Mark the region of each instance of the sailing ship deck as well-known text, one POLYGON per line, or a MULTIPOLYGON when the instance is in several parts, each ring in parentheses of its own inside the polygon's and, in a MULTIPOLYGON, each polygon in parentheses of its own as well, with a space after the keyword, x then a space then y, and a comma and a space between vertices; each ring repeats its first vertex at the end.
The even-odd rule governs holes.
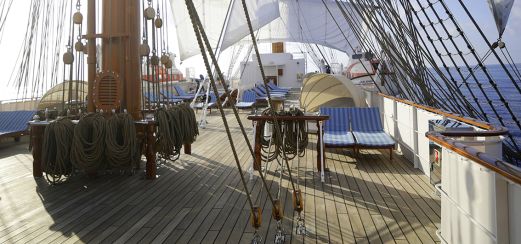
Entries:
MULTIPOLYGON (((4 143, 0 145, 0 243, 9 242, 54 243, 108 242, 131 243, 173 242, 182 243, 247 243, 251 241, 253 230, 249 223, 249 210, 219 114, 214 112, 208 119, 208 129, 202 129, 197 141, 192 147, 192 155, 182 155, 178 161, 164 164, 159 168, 157 181, 144 180, 142 173, 131 176, 116 173, 92 179, 80 175, 74 177, 66 184, 51 186, 43 179, 32 178, 32 158, 25 143, 21 144, 4 143)), ((283 176, 280 197, 283 201, 285 218, 282 223, 291 242, 322 243, 392 243, 430 243, 439 241, 435 233, 440 221, 440 201, 426 177, 400 156, 396 155, 391 163, 387 152, 375 150, 364 150, 355 158, 351 150, 331 149, 326 152, 327 164, 330 170, 326 183, 322 183, 314 170, 316 156, 315 145, 316 137, 312 136, 299 173, 300 185, 305 197, 305 219, 308 232, 306 237, 294 235, 295 221, 288 178, 283 176)), ((256 177, 248 183, 253 190, 253 200, 263 207, 263 224, 259 233, 267 243, 273 243, 275 224, 271 217, 271 207, 264 192, 260 193, 260 179, 256 177)), ((231 122, 232 132, 244 169, 251 163, 251 158, 235 122, 231 122)), ((269 165, 268 183, 272 193, 276 194, 279 180, 275 172, 276 162, 269 165)))

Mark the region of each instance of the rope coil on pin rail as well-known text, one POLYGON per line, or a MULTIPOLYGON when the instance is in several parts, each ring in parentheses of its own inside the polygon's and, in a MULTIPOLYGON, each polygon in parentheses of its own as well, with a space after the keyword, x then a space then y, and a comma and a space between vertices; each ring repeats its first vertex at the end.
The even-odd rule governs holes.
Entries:
POLYGON ((42 162, 46 178, 52 185, 57 184, 62 182, 72 174, 72 166, 70 158, 70 152, 74 131, 73 124, 69 118, 60 118, 51 122, 46 128, 44 133, 42 149, 42 162))
POLYGON ((181 104, 167 108, 161 107, 155 111, 155 120, 158 122, 157 131, 156 149, 161 159, 174 161, 178 159, 182 148, 183 144, 191 144, 195 141, 199 133, 194 111, 186 104, 181 104))
POLYGON ((113 114, 106 122, 106 151, 105 151, 107 162, 111 168, 134 168, 138 167, 140 154, 138 148, 136 129, 134 123, 132 116, 125 111, 125 113, 113 114))
POLYGON ((90 113, 81 118, 74 129, 74 136, 72 141, 71 154, 71 161, 74 166, 79 169, 88 172, 92 172, 105 166, 105 159, 104 155, 105 151, 105 139, 106 127, 105 125, 106 121, 102 114, 98 113, 90 113))

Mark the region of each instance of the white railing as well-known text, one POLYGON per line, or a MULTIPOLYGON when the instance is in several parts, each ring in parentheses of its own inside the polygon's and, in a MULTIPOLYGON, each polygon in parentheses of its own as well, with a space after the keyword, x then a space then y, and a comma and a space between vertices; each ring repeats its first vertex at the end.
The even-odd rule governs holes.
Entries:
POLYGON ((479 136, 447 137, 431 132, 428 139, 425 134, 429 131, 429 120, 448 117, 458 120, 458 116, 394 98, 368 92, 366 95, 368 106, 379 107, 385 131, 392 135, 399 145, 397 150, 414 163, 414 167, 423 171, 425 175, 430 176, 430 162, 429 143, 436 143, 442 147, 442 170, 441 184, 436 185, 436 190, 441 197, 441 224, 437 233, 443 243, 521 243, 521 232, 519 228, 521 224, 521 170, 498 159, 502 157, 501 129, 496 133, 485 134, 492 126, 473 120, 459 117, 464 122, 471 122, 478 132, 483 133, 479 136))

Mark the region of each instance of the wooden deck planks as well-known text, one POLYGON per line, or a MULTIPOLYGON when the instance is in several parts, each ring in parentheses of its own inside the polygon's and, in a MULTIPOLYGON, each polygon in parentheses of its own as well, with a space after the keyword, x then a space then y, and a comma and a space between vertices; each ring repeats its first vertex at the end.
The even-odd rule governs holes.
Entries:
MULTIPOLYGON (((25 144, 11 145, 0 148, 0 242, 77 243, 93 242, 144 243, 176 242, 181 243, 250 243, 254 231, 250 224, 250 211, 219 115, 208 116, 208 128, 200 130, 201 134, 193 147, 193 155, 182 155, 180 160, 160 167, 158 171, 160 177, 154 181, 144 181, 141 174, 132 176, 116 175, 90 179, 80 176, 61 186, 50 186, 41 179, 34 179, 30 176, 32 161, 30 154, 24 150, 25 144)), ((315 145, 316 136, 312 135, 305 157, 301 158, 300 185, 304 198, 304 209, 303 214, 308 232, 306 236, 295 236, 296 214, 292 208, 292 190, 286 170, 281 183, 281 199, 283 203, 284 219, 282 223, 286 234, 286 243, 427 243, 438 242, 435 232, 440 221, 440 199, 432 194, 433 190, 427 178, 397 154, 391 163, 388 153, 375 150, 363 150, 355 157, 351 150, 334 149, 326 151, 327 165, 331 172, 326 175, 326 182, 322 183, 314 168, 316 156, 315 145)), ((266 243, 273 242, 276 223, 271 217, 271 206, 257 171, 254 179, 247 182, 255 203, 263 207, 263 225, 258 231, 266 243)), ((235 122, 229 119, 241 163, 244 171, 248 168, 252 159, 235 122)), ((266 178, 270 191, 275 194, 280 186, 276 163, 271 163, 266 178)), ((297 170, 296 159, 289 162, 295 178, 297 170)))

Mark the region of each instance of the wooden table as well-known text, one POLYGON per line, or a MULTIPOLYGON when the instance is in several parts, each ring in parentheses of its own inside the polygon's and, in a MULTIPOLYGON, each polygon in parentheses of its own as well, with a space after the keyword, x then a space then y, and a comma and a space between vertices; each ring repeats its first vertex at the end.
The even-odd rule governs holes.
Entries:
POLYGON ((255 139, 254 142, 254 158, 253 169, 257 170, 261 170, 261 150, 262 152, 261 137, 264 135, 261 135, 262 129, 267 121, 272 121, 276 120, 281 122, 288 121, 316 121, 318 129, 317 146, 317 163, 316 163, 318 172, 320 172, 322 182, 324 182, 325 176, 324 174, 325 168, 323 138, 323 122, 329 119, 329 115, 314 115, 292 116, 287 115, 283 116, 254 115, 253 115, 246 117, 253 122, 254 126, 255 139))

